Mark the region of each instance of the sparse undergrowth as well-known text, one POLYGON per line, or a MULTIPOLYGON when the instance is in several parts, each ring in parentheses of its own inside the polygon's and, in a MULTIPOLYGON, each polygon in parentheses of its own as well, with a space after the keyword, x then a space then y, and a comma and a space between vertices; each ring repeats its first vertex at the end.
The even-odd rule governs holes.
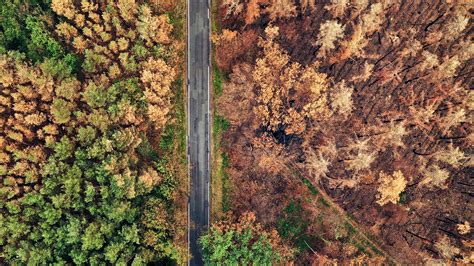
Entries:
MULTIPOLYGON (((227 169, 229 165, 228 155, 223 151, 222 147, 225 143, 223 139, 223 136, 229 126, 229 122, 225 118, 220 115, 216 104, 219 98, 224 93, 223 88, 223 83, 225 78, 213 59, 212 70, 212 114, 212 150, 211 154, 212 158, 211 177, 211 215, 213 221, 217 221, 222 217, 224 213, 230 210, 230 185, 228 177, 227 169)), ((212 32, 216 33, 220 32, 220 25, 217 18, 217 9, 219 5, 219 1, 212 1, 212 32)), ((213 57, 215 51, 213 47, 213 57)))
POLYGON ((222 82, 223 93, 218 100, 218 111, 229 123, 224 150, 229 156, 228 177, 232 186, 230 208, 236 216, 245 211, 255 211, 259 222, 268 229, 280 225, 280 235, 301 249, 295 258, 299 264, 329 261, 375 261, 381 257, 401 263, 418 263, 440 261, 471 263, 472 231, 462 229, 474 219, 472 206, 464 204, 470 201, 470 173, 472 169, 472 103, 471 78, 473 54, 471 15, 473 6, 463 1, 406 3, 402 1, 331 1, 327 3, 312 1, 272 1, 241 0, 221 2, 218 14, 220 31, 213 34, 216 65, 227 79, 222 82), (339 210, 339 215, 327 215, 338 222, 325 223, 328 219, 320 219, 323 223, 316 229, 318 214, 334 209, 339 210), (304 184, 308 185, 315 201, 300 196, 304 184), (298 212, 311 221, 299 225, 291 216, 298 212), (297 168, 306 179, 295 178, 293 172, 297 168), (335 227, 340 229, 336 236, 326 234, 335 227))

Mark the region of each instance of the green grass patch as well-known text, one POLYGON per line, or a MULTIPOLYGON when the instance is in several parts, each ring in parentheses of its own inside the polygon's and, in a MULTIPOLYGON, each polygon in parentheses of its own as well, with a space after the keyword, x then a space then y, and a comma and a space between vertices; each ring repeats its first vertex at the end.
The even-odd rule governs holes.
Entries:
POLYGON ((149 158, 151 160, 155 162, 158 162, 160 159, 158 154, 147 139, 143 133, 141 133, 140 136, 142 138, 142 142, 140 144, 137 148, 138 153, 143 157, 145 158, 149 158))
MULTIPOLYGON (((218 137, 219 136, 224 132, 227 130, 230 125, 230 124, 224 117, 217 114, 217 112, 214 112, 213 125, 213 136, 216 141, 218 137)), ((219 143, 214 143, 217 144, 219 143)))
POLYGON ((318 191, 314 185, 312 184, 311 183, 308 179, 304 178, 302 178, 303 183, 306 185, 313 195, 317 195, 318 193, 318 191))
POLYGON ((373 256, 373 254, 367 250, 364 246, 356 241, 353 241, 353 245, 357 248, 359 252, 366 254, 369 258, 372 258, 373 256))
POLYGON ((370 242, 366 240, 363 241, 366 246, 370 248, 373 252, 381 256, 383 256, 383 253, 370 242))
POLYGON ((159 144, 159 149, 165 153, 172 153, 173 149, 177 148, 181 158, 184 159, 183 163, 186 163, 186 139, 185 116, 186 118, 183 96, 182 84, 183 85, 182 77, 179 77, 172 85, 173 91, 175 92, 174 103, 174 115, 175 119, 174 123, 168 123, 163 130, 161 136, 159 144))
POLYGON ((222 211, 225 212, 229 211, 231 207, 231 201, 230 197, 231 191, 231 183, 228 175, 226 170, 230 165, 230 161, 229 157, 225 152, 221 152, 220 147, 222 143, 221 135, 228 129, 230 125, 228 121, 222 116, 218 115, 215 110, 213 118, 213 132, 212 130, 214 151, 216 155, 221 157, 214 161, 219 163, 213 167, 217 168, 216 176, 212 177, 219 179, 219 182, 215 182, 216 186, 218 186, 222 193, 217 193, 217 195, 220 195, 221 205, 222 211))
POLYGON ((162 151, 169 151, 172 147, 173 149, 174 139, 174 125, 170 124, 167 124, 164 129, 160 140, 159 146, 162 151))
POLYGON ((220 33, 221 31, 219 26, 218 23, 215 22, 215 19, 211 20, 211 29, 213 33, 220 33))
POLYGON ((378 241, 376 237, 370 233, 366 232, 365 231, 365 235, 367 238, 368 239, 374 243, 378 243, 376 242, 378 241))
MULTIPOLYGON (((213 170, 214 168, 212 179, 212 190, 215 190, 212 194, 212 202, 215 202, 212 207, 217 215, 217 217, 223 212, 228 212, 231 208, 231 201, 230 197, 231 191, 231 182, 227 173, 226 170, 230 165, 230 161, 228 155, 220 149, 223 142, 222 137, 223 133, 229 128, 230 124, 224 117, 218 114, 217 110, 216 99, 222 95, 223 91, 223 83, 226 79, 213 60, 212 68, 213 96, 214 94, 213 104, 214 108, 213 115, 212 135, 213 145, 213 170)), ((215 26, 213 20, 213 27, 215 26)))
POLYGON ((322 205, 326 207, 330 207, 330 203, 325 200, 324 198, 320 197, 318 200, 322 205))
POLYGON ((309 222, 304 218, 309 216, 305 214, 303 210, 300 202, 290 202, 284 210, 283 213, 277 222, 277 229, 281 237, 292 242, 299 252, 304 252, 308 247, 307 243, 310 238, 306 233, 309 222))
POLYGON ((218 22, 217 24, 218 16, 218 12, 221 0, 216 0, 215 1, 211 1, 211 11, 212 15, 211 20, 211 29, 213 33, 217 33, 220 34, 222 30, 221 26, 218 22))
POLYGON ((230 194, 231 190, 229 177, 226 171, 226 168, 228 168, 230 164, 229 158, 227 154, 223 152, 221 154, 222 162, 219 176, 221 177, 222 181, 222 192, 223 190, 222 197, 222 210, 225 212, 229 211, 231 206, 230 194))
POLYGON ((356 233, 356 229, 348 222, 346 221, 344 224, 345 228, 346 227, 348 234, 348 236, 351 236, 355 234, 356 233))
POLYGON ((177 39, 182 39, 184 35, 183 33, 184 25, 184 18, 183 16, 179 14, 177 15, 173 12, 167 14, 168 16, 169 21, 173 26, 173 30, 172 35, 177 39))
POLYGON ((167 14, 169 23, 174 26, 173 27, 172 35, 173 35, 175 39, 182 40, 185 38, 185 29, 186 15, 187 11, 186 4, 184 1, 176 1, 174 8, 170 11, 166 13, 167 14))
POLYGON ((225 153, 224 152, 221 154, 222 158, 222 168, 228 168, 230 165, 230 161, 229 156, 225 153))
POLYGON ((175 133, 177 140, 178 148, 184 160, 184 163, 186 163, 186 133, 187 135, 186 128, 186 117, 185 104, 183 92, 183 81, 182 76, 174 83, 173 89, 175 92, 175 108, 176 116, 175 114, 176 123, 174 135, 175 133))
POLYGON ((221 96, 223 92, 223 80, 224 78, 222 73, 219 69, 214 63, 213 66, 213 83, 214 95, 217 97, 221 96))

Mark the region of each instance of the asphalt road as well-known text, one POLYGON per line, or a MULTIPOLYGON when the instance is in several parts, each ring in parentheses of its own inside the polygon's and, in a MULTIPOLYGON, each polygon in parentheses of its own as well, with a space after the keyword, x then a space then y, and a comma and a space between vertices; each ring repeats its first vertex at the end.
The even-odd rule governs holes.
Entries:
POLYGON ((210 150, 209 131, 209 98, 210 32, 209 4, 208 0, 188 0, 188 85, 187 83, 188 97, 188 159, 190 170, 190 196, 188 209, 189 213, 189 226, 188 230, 189 236, 189 250, 192 256, 189 265, 202 265, 203 263, 198 242, 201 233, 207 229, 209 225, 209 193, 210 175, 209 166, 210 158, 209 154, 210 150))

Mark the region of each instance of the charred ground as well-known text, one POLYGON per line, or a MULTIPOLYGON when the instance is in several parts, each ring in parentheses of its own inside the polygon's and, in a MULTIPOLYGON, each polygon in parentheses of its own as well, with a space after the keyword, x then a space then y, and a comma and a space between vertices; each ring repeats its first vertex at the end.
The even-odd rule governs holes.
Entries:
MULTIPOLYGON (((324 257, 329 259, 352 260, 370 256, 358 248, 348 233, 351 229, 335 230, 336 223, 317 223, 321 216, 328 217, 322 205, 308 203, 312 192, 300 177, 324 191, 356 221, 360 229, 397 261, 408 263, 437 259, 472 262, 472 233, 461 225, 472 223, 472 141, 472 74, 473 70, 472 7, 463 2, 423 1, 350 2, 346 4, 316 3, 309 1, 223 1, 218 12, 221 29, 214 37, 216 66, 227 76, 217 108, 231 125, 223 137, 230 164, 227 172, 232 183, 231 202, 235 215, 249 210, 256 212, 258 220, 268 227, 276 227, 288 218, 288 205, 303 213, 307 220, 300 230, 309 248, 302 248, 296 260, 311 261, 324 257)), ((288 241, 296 246, 295 237, 288 237, 288 241)), ((370 252, 374 260, 378 252, 370 252)))

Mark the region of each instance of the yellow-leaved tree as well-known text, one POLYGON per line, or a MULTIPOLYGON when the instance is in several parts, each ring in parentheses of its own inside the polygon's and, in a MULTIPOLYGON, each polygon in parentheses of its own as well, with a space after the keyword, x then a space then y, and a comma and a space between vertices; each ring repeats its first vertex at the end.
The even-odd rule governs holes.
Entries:
POLYGON ((263 50, 262 56, 256 60, 256 65, 253 71, 253 75, 256 85, 257 102, 254 111, 257 117, 268 130, 274 131, 283 130, 287 134, 301 134, 306 128, 306 119, 312 119, 316 121, 330 118, 331 112, 328 106, 327 94, 328 82, 325 74, 317 72, 316 66, 310 66, 304 67, 297 63, 290 62, 289 56, 280 46, 275 40, 279 33, 279 28, 270 26, 265 31, 267 37, 259 39, 259 45, 263 50))
POLYGON ((400 193, 403 192, 407 184, 407 181, 402 172, 399 170, 390 175, 383 172, 379 173, 380 185, 377 190, 379 192, 378 197, 377 204, 384 205, 390 202, 396 205, 400 199, 400 193))

